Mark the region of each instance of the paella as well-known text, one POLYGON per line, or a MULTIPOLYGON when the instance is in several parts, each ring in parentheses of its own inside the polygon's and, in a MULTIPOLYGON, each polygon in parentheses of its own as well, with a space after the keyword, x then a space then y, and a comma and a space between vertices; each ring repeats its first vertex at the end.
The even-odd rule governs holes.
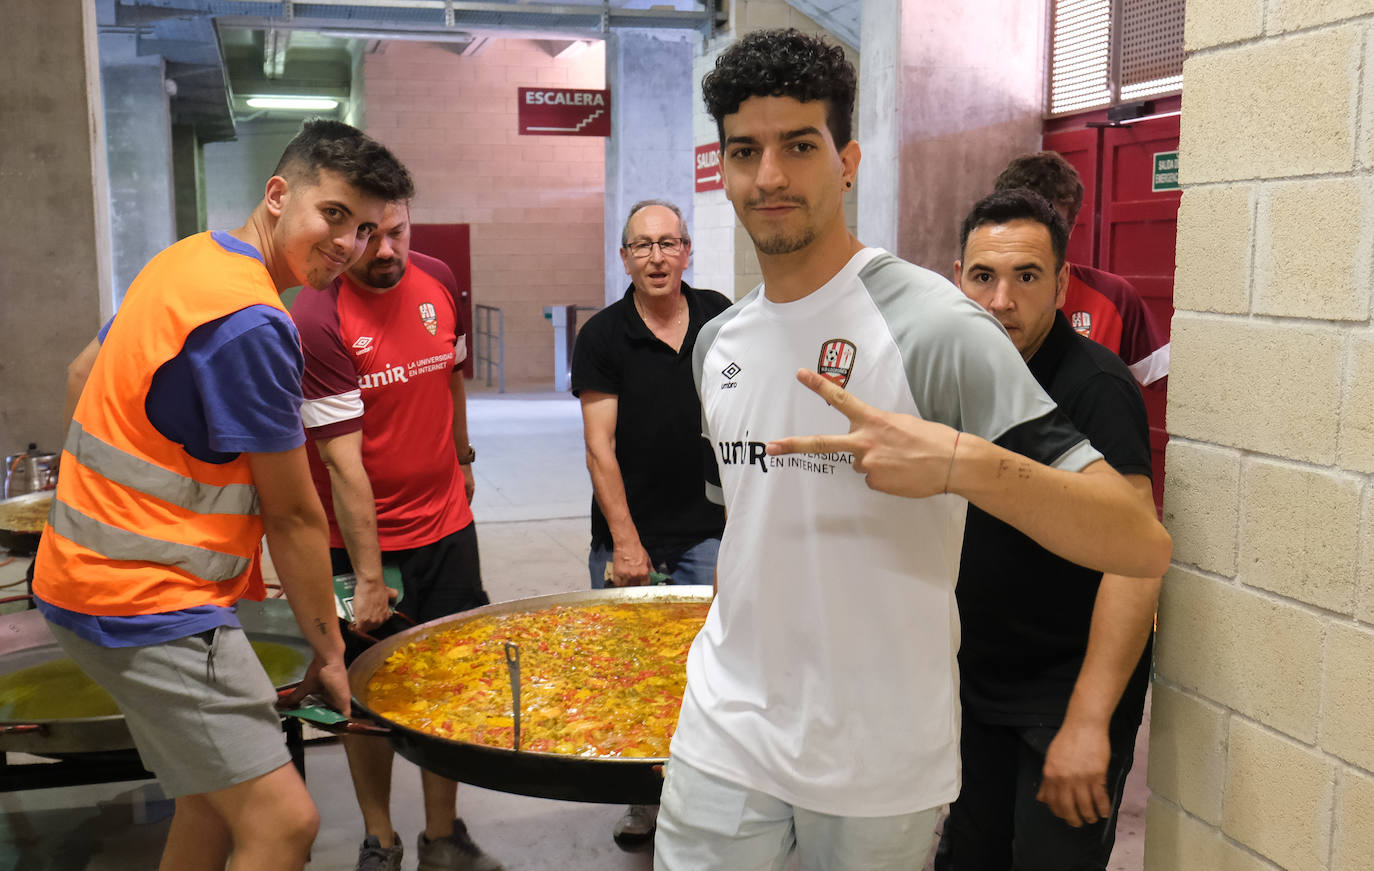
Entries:
POLYGON ((520 645, 522 662, 520 687, 521 749, 574 756, 643 758, 667 756, 685 685, 685 661, 690 644, 704 622, 709 602, 572 603, 535 611, 485 615, 427 635, 393 650, 367 682, 368 707, 389 720, 430 735, 493 747, 512 748, 515 735, 515 712, 505 646, 510 641, 520 645))

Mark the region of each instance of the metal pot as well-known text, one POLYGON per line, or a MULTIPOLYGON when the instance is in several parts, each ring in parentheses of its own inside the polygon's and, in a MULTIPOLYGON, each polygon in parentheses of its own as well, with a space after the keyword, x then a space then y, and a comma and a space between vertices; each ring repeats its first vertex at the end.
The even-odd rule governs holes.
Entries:
POLYGON ((422 624, 382 640, 359 656, 348 669, 355 716, 366 716, 390 728, 389 739, 397 753, 422 768, 450 779, 501 791, 543 798, 617 804, 657 804, 662 784, 662 775, 655 769, 667 760, 663 758, 594 758, 499 748, 435 736, 400 725, 368 708, 368 682, 395 649, 483 616, 533 611, 561 605, 635 601, 652 602, 710 601, 712 593, 710 586, 646 586, 554 594, 489 605, 422 624))
POLYGON ((26 452, 7 456, 5 460, 5 474, 3 490, 3 498, 7 499, 29 493, 52 489, 56 486, 58 454, 38 450, 36 444, 30 443, 26 452))
MULTIPOLYGON (((36 722, 0 721, 0 752, 20 752, 49 757, 101 753, 130 749, 134 746, 123 716, 117 714, 101 717, 52 719, 36 722)), ((65 658, 40 611, 30 610, 0 616, 0 676, 65 658)), ((284 645, 302 653, 302 663, 298 671, 283 686, 300 681, 313 656, 312 650, 301 635, 289 605, 284 599, 269 599, 263 602, 242 601, 238 607, 239 620, 250 639, 284 645)))

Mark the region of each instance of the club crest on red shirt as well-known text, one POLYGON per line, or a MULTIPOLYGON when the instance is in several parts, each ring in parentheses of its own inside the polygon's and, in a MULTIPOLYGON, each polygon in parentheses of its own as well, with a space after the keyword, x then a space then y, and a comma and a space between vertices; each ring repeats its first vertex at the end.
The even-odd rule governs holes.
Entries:
POLYGON ((438 321, 435 306, 431 303, 427 302, 423 302, 418 305, 421 321, 431 336, 435 336, 437 332, 438 321))
POLYGON ((1076 332, 1085 337, 1090 337, 1092 326, 1092 317, 1090 312, 1086 311, 1076 311, 1071 313, 1070 317, 1071 325, 1076 332))
POLYGON ((856 347, 852 342, 842 339, 830 339, 822 343, 817 368, 819 374, 841 387, 845 387, 852 373, 856 354, 856 347))

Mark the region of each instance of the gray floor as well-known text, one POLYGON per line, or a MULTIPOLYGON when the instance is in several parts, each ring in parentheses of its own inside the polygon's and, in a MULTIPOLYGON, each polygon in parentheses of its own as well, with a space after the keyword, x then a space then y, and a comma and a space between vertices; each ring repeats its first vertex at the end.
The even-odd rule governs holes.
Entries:
MULTIPOLYGON (((563 394, 499 395, 479 392, 469 396, 470 435, 479 452, 474 512, 477 517, 485 583, 494 601, 585 588, 590 487, 585 469, 577 402, 563 394)), ((0 793, 0 871, 120 871, 155 868, 166 829, 166 803, 143 800, 157 795, 153 783, 123 783, 0 793)), ((464 786, 459 793, 460 811, 477 841, 514 871, 639 871, 652 867, 651 853, 622 853, 608 835, 622 808, 525 798, 464 786)), ((309 867, 313 871, 350 871, 363 833, 341 747, 328 742, 312 742, 306 751, 307 780, 324 822, 309 867)), ((1135 768, 1128 786, 1111 871, 1138 871, 1143 867, 1144 751, 1149 729, 1143 729, 1135 768)), ((396 761, 392 815, 408 849, 404 869, 415 869, 414 840, 422 819, 418 772, 403 760, 396 761)), ((23 567, 14 563, 0 568, 0 588, 15 570, 23 567)))

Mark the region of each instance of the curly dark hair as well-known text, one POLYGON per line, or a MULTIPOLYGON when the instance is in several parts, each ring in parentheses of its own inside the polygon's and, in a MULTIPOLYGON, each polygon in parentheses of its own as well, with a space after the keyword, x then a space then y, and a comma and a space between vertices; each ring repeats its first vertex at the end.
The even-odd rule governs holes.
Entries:
POLYGON ((999 225, 1022 219, 1032 220, 1045 226, 1050 234, 1056 269, 1063 266, 1066 256, 1069 227, 1064 218, 1045 197, 1030 188, 1014 188, 994 192, 978 202, 963 221, 960 230, 960 244, 961 260, 969 237, 974 230, 986 225, 999 225))
POLYGON ((305 121, 300 131, 286 147, 273 173, 289 180, 302 179, 314 184, 322 168, 337 173, 362 193, 390 202, 409 199, 414 195, 414 184, 408 170, 387 148, 358 129, 339 121, 315 118, 305 121))
POLYGON ((1077 171, 1062 155, 1054 151, 1041 151, 1020 156, 1012 160, 994 182, 994 190, 999 191, 1020 188, 1025 188, 1034 191, 1056 206, 1063 205, 1067 210, 1068 225, 1072 227, 1083 201, 1084 187, 1077 171))
POLYGON ((857 85, 857 74, 840 47, 792 28, 752 31, 727 48, 717 59, 714 69, 703 78, 702 89, 707 110, 716 121, 720 142, 724 142, 723 117, 734 113, 745 100, 758 96, 786 96, 802 101, 825 100, 827 124, 836 148, 842 148, 851 141, 853 109, 857 85))

